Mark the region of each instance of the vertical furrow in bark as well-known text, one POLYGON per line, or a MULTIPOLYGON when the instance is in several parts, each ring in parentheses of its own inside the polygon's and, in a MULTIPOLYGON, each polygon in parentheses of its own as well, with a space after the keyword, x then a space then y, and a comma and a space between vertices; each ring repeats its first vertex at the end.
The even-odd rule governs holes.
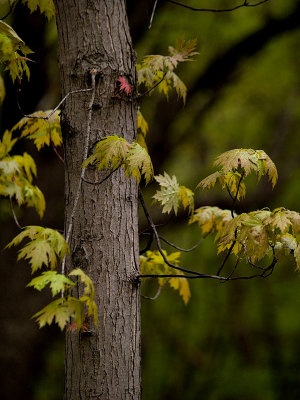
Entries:
MULTIPOLYGON (((135 180, 126 178, 121 168, 101 185, 90 185, 83 182, 77 207, 74 216, 69 244, 72 253, 66 263, 66 269, 81 268, 91 276, 95 285, 99 322, 98 328, 90 327, 91 335, 68 333, 66 339, 66 377, 65 400, 94 399, 117 400, 140 400, 141 385, 140 380, 140 308, 138 288, 133 285, 131 279, 139 273, 138 252, 137 188, 135 180)), ((131 45, 124 0, 56 0, 60 71, 63 95, 73 90, 90 88, 91 84, 90 70, 97 69, 96 92, 92 113, 89 148, 91 152, 94 144, 103 137, 116 134, 131 142, 136 136, 136 118, 137 106, 135 100, 122 94, 116 99, 117 78, 124 75, 134 86, 135 82, 135 58, 131 45)), ((88 106, 92 93, 87 92, 70 96, 65 104, 62 116, 62 127, 65 147, 66 169, 65 189, 66 211, 65 225, 68 230, 80 176, 88 123, 88 106)), ((96 182, 108 173, 88 168, 85 173, 88 180, 96 182)))

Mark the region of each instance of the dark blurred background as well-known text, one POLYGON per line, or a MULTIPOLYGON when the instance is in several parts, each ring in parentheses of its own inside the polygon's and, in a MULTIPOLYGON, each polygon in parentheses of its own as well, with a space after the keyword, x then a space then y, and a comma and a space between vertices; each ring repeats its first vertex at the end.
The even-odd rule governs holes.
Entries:
MULTIPOLYGON (((276 164, 279 172, 279 182, 273 191, 265 179, 258 183, 251 178, 246 198, 236 206, 239 212, 254 210, 268 206, 272 209, 281 206, 299 212, 300 178, 299 126, 300 117, 300 0, 271 0, 258 7, 244 8, 228 13, 199 13, 159 0, 151 29, 147 29, 155 0, 127 1, 132 36, 139 61, 147 54, 166 54, 167 48, 183 35, 186 39, 197 38, 199 54, 193 62, 182 64, 177 72, 189 88, 185 107, 173 93, 167 101, 158 93, 146 98, 142 106, 142 111, 150 127, 146 142, 157 174, 165 172, 176 175, 180 183, 194 189, 198 182, 213 171, 211 165, 216 155, 233 148, 264 149, 276 164)), ((142 300, 143 400, 300 400, 300 282, 292 258, 281 262, 269 279, 223 283, 207 280, 191 282, 192 298, 186 307, 174 290, 165 288, 157 301, 142 300)), ((2 339, 0 343, 1 365, 0 399, 45 400, 58 400, 63 398, 63 334, 54 327, 39 330, 30 317, 47 303, 48 297, 25 287, 31 277, 27 263, 16 262, 16 251, 1 251, 0 307, 2 339)), ((17 6, 16 12, 7 20, 33 51, 30 82, 22 84, 21 103, 26 113, 55 106, 60 98, 59 76, 56 55, 56 29, 54 20, 49 23, 38 13, 30 14, 23 6, 17 6)), ((63 169, 55 154, 48 150, 37 151, 24 141, 18 151, 28 151, 36 158, 38 166, 38 184, 47 199, 46 214, 42 223, 31 209, 16 210, 22 225, 39 224, 56 228, 63 228, 63 169)), ((216 256, 216 246, 212 238, 207 238, 195 252, 182 255, 182 264, 192 266, 202 272, 215 273, 223 257, 216 256)), ((160 233, 180 246, 190 247, 199 240, 200 232, 198 226, 187 226, 187 214, 181 213, 162 229, 160 233)), ((7 95, 1 110, 1 133, 22 118, 16 104, 16 91, 6 76, 7 95)), ((8 200, 0 200, 0 244, 1 249, 19 232, 11 217, 8 200)), ((216 189, 208 192, 196 191, 196 206, 215 205, 223 208, 231 206, 227 194, 216 189)), ((197 7, 224 8, 241 4, 244 0, 193 0, 184 3, 197 7)), ((153 204, 151 210, 156 223, 167 221, 153 204)), ((148 296, 156 292, 155 283, 142 286, 142 292, 148 296)), ((149 205, 156 187, 154 183, 146 192, 149 205)), ((7 7, 6 1, 0 1, 0 12, 4 14, 7 7)), ((141 217, 141 228, 145 228, 145 221, 141 217)))

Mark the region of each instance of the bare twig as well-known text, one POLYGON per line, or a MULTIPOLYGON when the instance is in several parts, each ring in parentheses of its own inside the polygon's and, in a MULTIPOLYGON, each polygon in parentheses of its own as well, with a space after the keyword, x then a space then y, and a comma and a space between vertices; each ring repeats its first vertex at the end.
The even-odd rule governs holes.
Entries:
MULTIPOLYGON (((84 148, 84 153, 83 157, 84 161, 87 158, 91 127, 92 111, 92 107, 94 102, 96 89, 96 77, 97 71, 93 69, 91 72, 92 88, 84 90, 87 91, 92 91, 91 97, 88 105, 87 112, 88 110, 87 119, 87 130, 85 143, 84 148)), ((77 190, 75 196, 72 212, 71 212, 69 224, 65 239, 68 244, 70 237, 73 225, 73 221, 81 191, 82 182, 84 177, 85 171, 84 167, 81 172, 80 178, 78 184, 77 190)), ((62 275, 65 271, 65 256, 62 262, 62 275)), ((72 92, 68 93, 71 94, 72 92)))
POLYGON ((11 198, 9 199, 10 201, 10 206, 13 217, 15 222, 18 227, 18 228, 23 229, 23 228, 20 224, 18 220, 13 207, 13 203, 11 198))
POLYGON ((152 300, 152 301, 156 300, 159 296, 161 292, 162 287, 160 286, 159 286, 157 291, 156 293, 153 297, 149 297, 141 294, 141 297, 145 299, 152 300))
POLYGON ((218 277, 219 276, 227 261, 232 252, 233 248, 236 243, 236 240, 234 240, 231 245, 222 263, 217 272, 218 277))
MULTIPOLYGON (((180 251, 185 252, 190 252, 196 249, 201 244, 205 237, 202 237, 200 241, 190 248, 188 249, 182 248, 177 246, 165 238, 163 236, 159 235, 159 239, 167 244, 172 247, 180 251)), ((143 235, 151 235, 151 233, 144 232, 143 235)), ((153 231, 152 234, 153 236, 153 231)))
POLYGON ((236 193, 234 197, 231 209, 231 213, 233 219, 234 217, 234 208, 236 201, 237 200, 240 187, 242 181, 244 177, 245 174, 244 171, 241 175, 241 176, 238 183, 236 193))
POLYGON ((18 94, 20 90, 17 91, 17 105, 19 110, 23 117, 36 119, 40 119, 47 120, 51 118, 51 117, 60 107, 66 100, 70 95, 78 93, 93 91, 93 88, 87 88, 89 89, 85 89, 75 90, 70 92, 66 94, 63 98, 58 104, 48 115, 44 117, 40 116, 31 116, 33 115, 23 113, 23 112, 20 106, 19 101, 18 94))
POLYGON ((137 99, 140 99, 148 94, 153 90, 161 83, 162 83, 166 76, 168 72, 165 72, 162 78, 153 86, 149 89, 143 93, 137 96, 137 99))
POLYGON ((143 196, 140 189, 139 190, 139 197, 144 213, 151 228, 153 232, 156 242, 158 250, 162 257, 165 263, 172 268, 184 272, 191 274, 198 275, 200 276, 201 274, 195 271, 189 270, 175 265, 170 263, 167 259, 164 253, 163 253, 158 233, 157 232, 156 228, 146 206, 143 196))
POLYGON ((148 242, 145 248, 141 250, 140 250, 139 254, 141 255, 145 253, 149 250, 150 250, 153 240, 153 230, 151 230, 150 234, 149 232, 149 237, 148 242))
POLYGON ((248 0, 246 0, 241 4, 231 8, 220 9, 202 8, 196 8, 174 0, 165 0, 168 2, 194 11, 201 12, 211 12, 215 13, 224 12, 230 12, 245 7, 255 7, 261 5, 265 3, 270 0, 263 0, 258 2, 254 4, 250 4, 249 5, 248 0))
POLYGON ((149 24, 148 28, 149 30, 151 29, 153 20, 157 5, 158 1, 159 0, 155 0, 151 15, 149 24))
POLYGON ((60 161, 64 164, 64 160, 57 150, 55 146, 54 145, 52 146, 53 150, 57 156, 60 161))
POLYGON ((83 177, 82 179, 83 181, 84 182, 88 184, 96 185, 100 185, 101 184, 105 181, 115 172, 121 167, 119 165, 118 167, 111 171, 106 177, 99 181, 95 182, 87 180, 83 177))

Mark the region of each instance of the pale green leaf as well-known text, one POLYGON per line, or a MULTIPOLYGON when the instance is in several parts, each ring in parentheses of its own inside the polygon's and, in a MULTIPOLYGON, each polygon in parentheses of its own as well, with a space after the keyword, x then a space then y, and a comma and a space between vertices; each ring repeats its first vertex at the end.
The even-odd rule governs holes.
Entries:
MULTIPOLYGON (((178 277, 166 277, 158 278, 158 282, 160 286, 164 286, 167 282, 173 289, 178 290, 185 304, 189 301, 191 295, 190 291, 189 284, 186 278, 182 278, 179 276, 184 274, 180 271, 170 267, 165 263, 161 254, 157 251, 147 251, 145 256, 140 256, 140 262, 141 274, 148 275, 148 274, 153 275, 163 275, 165 274, 178 275, 178 277)), ((164 250, 163 252, 165 256, 169 263, 179 267, 180 252, 176 252, 169 254, 164 250)))
POLYGON ((39 151, 43 146, 50 146, 51 144, 54 146, 60 146, 62 143, 62 136, 61 132, 60 119, 59 115, 60 111, 56 111, 49 119, 34 118, 30 118, 30 116, 34 117, 40 117, 45 118, 50 114, 52 110, 45 111, 38 111, 31 114, 27 117, 22 118, 12 129, 12 131, 19 130, 21 131, 21 138, 25 137, 33 141, 39 151))
POLYGON ((98 171, 106 168, 115 169, 125 163, 126 161, 127 154, 131 146, 125 139, 121 138, 116 135, 112 135, 105 138, 96 144, 95 149, 92 155, 83 162, 82 167, 83 168, 87 167, 87 165, 92 164, 92 165, 97 164, 98 171))
POLYGON ((52 229, 35 226, 28 226, 22 230, 22 232, 13 239, 6 247, 16 246, 22 242, 26 237, 31 241, 23 247, 19 252, 18 259, 24 258, 29 260, 32 268, 32 273, 39 269, 44 265, 53 270, 56 266, 59 259, 61 262, 64 257, 69 251, 69 247, 62 235, 57 231, 52 229))
POLYGON ((152 179, 154 174, 151 159, 146 149, 141 146, 135 141, 131 146, 126 156, 126 162, 125 167, 126 175, 131 176, 136 178, 138 183, 139 183, 141 179, 141 175, 144 175, 146 184, 152 179))
POLYGON ((29 284, 26 286, 30 287, 34 287, 37 290, 41 291, 48 284, 50 284, 50 288, 52 292, 53 297, 54 296, 59 293, 64 291, 67 288, 65 287, 69 288, 75 285, 76 284, 69 279, 64 275, 60 274, 59 274, 55 271, 45 271, 39 276, 31 280, 29 284))

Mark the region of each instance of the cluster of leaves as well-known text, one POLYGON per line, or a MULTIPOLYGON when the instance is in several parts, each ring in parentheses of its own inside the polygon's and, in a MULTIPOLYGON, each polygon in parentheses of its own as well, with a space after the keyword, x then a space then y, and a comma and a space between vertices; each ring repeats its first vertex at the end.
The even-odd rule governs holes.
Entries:
POLYGON ((153 177, 153 168, 151 160, 146 149, 136 142, 130 143, 114 134, 105 138, 96 144, 95 149, 92 155, 83 162, 82 167, 86 168, 89 164, 94 165, 96 164, 99 171, 105 169, 115 170, 120 167, 124 167, 126 176, 137 178, 136 179, 139 184, 142 175, 144 175, 147 184, 153 177))
POLYGON ((29 115, 29 116, 23 118, 12 128, 12 132, 17 131, 15 130, 21 131, 20 137, 29 139, 33 140, 38 150, 39 150, 44 146, 61 146, 62 142, 62 138, 60 122, 59 111, 54 112, 48 119, 43 119, 50 115, 52 110, 45 111, 38 111, 29 115))
POLYGON ((283 208, 278 208, 272 211, 267 209, 259 210, 253 212, 240 214, 224 225, 218 235, 218 253, 229 249, 232 245, 232 254, 241 254, 246 258, 254 262, 262 259, 268 254, 273 253, 273 248, 277 257, 284 254, 290 253, 294 254, 297 267, 300 268, 300 249, 299 245, 300 223, 300 214, 294 211, 287 210, 283 208))
POLYGON ((53 301, 33 316, 41 328, 47 324, 49 325, 53 322, 56 322, 62 331, 70 322, 72 318, 72 326, 71 330, 77 329, 79 332, 85 324, 85 320, 86 316, 92 316, 94 320, 95 326, 97 326, 97 306, 95 302, 95 295, 94 286, 91 280, 80 268, 72 270, 69 274, 70 277, 76 276, 79 277, 79 281, 84 285, 83 295, 77 298, 70 295, 72 289, 78 282, 74 282, 65 276, 54 271, 48 271, 44 272, 39 276, 33 279, 27 286, 31 286, 40 291, 45 288, 45 286, 49 284, 53 296, 57 295, 58 293, 63 292, 64 296, 53 301))
MULTIPOLYGON (((282 208, 278 208, 273 211, 264 209, 238 215, 229 210, 222 210, 217 207, 201 207, 195 211, 194 215, 190 218, 190 223, 197 222, 201 228, 202 234, 215 233, 218 244, 218 252, 228 251, 251 262, 256 262, 271 254, 276 258, 292 253, 295 258, 297 268, 300 269, 300 248, 299 244, 300 232, 300 213, 282 208)), ((243 179, 254 170, 258 176, 258 180, 263 175, 267 175, 273 186, 277 183, 277 171, 273 162, 263 150, 237 149, 222 153, 216 160, 215 164, 222 167, 221 171, 215 173, 202 180, 199 185, 205 188, 211 188, 218 181, 224 189, 229 190, 233 199, 238 199, 244 196, 246 189, 243 179)))
POLYGON ((69 251, 68 245, 62 235, 58 231, 48 228, 44 228, 40 226, 26 226, 6 247, 17 246, 25 239, 31 240, 18 252, 18 260, 23 259, 28 259, 33 273, 37 270, 42 268, 43 265, 52 269, 56 268, 58 260, 62 261, 65 256, 69 251))
POLYGON ((194 214, 190 217, 189 224, 194 223, 198 223, 201 229, 203 235, 211 233, 217 233, 222 230, 223 226, 232 219, 232 215, 230 210, 223 210, 218 207, 204 206, 195 210, 194 214))
POLYGON ((185 85, 174 71, 180 62, 191 61, 194 55, 198 54, 195 50, 197 42, 196 38, 185 42, 183 38, 176 42, 175 47, 169 47, 169 56, 157 55, 149 55, 144 58, 141 64, 137 64, 138 80, 138 85, 144 85, 146 89, 150 90, 149 94, 151 93, 151 89, 157 85, 158 90, 167 97, 170 89, 174 88, 179 96, 185 103, 187 90, 185 85))
MULTIPOLYGON (((144 255, 140 256, 140 264, 141 274, 147 275, 152 274, 157 275, 155 274, 164 275, 169 274, 173 275, 175 274, 179 276, 184 274, 180 271, 172 268, 165 263, 161 254, 157 251, 147 251, 145 257, 144 255)), ((186 278, 168 277, 158 278, 158 284, 161 286, 168 284, 174 289, 179 291, 179 294, 182 298, 185 304, 187 304, 189 300, 191 295, 190 291, 189 284, 186 278)), ((163 252, 168 262, 176 266, 180 266, 179 265, 180 252, 175 252, 168 255, 166 251, 163 252)))
POLYGON ((9 71, 13 83, 17 79, 15 78, 21 79, 24 72, 29 80, 30 72, 27 63, 28 60, 27 55, 33 52, 26 46, 24 42, 10 26, 4 22, 0 20, 0 62, 4 67, 4 69, 9 71))
POLYGON ((191 190, 184 186, 180 186, 175 176, 170 177, 165 171, 164 175, 158 175, 153 178, 158 182, 160 186, 160 190, 154 194, 153 199, 157 202, 159 202, 162 207, 162 213, 169 213, 173 210, 176 215, 181 204, 184 208, 184 209, 189 208, 189 213, 192 214, 194 209, 194 194, 191 190))
POLYGON ((3 136, 2 141, 0 139, 0 195, 11 198, 15 198, 19 206, 23 204, 29 207, 34 207, 42 218, 45 210, 45 200, 43 195, 39 188, 32 184, 33 176, 36 176, 36 165, 32 157, 26 153, 22 155, 16 155, 12 156, 9 154, 17 140, 18 139, 12 139, 12 134, 10 131, 6 131, 3 136))
POLYGON ((233 197, 239 199, 244 197, 246 193, 246 187, 243 181, 243 178, 250 174, 252 171, 256 173, 259 181, 263 175, 268 175, 269 179, 274 187, 277 181, 278 176, 276 166, 266 153, 262 150, 244 149, 234 149, 221 154, 215 161, 214 165, 221 167, 221 170, 214 173, 202 180, 199 184, 202 188, 209 189, 214 186, 216 182, 220 183, 223 189, 225 188, 229 190, 233 197))
POLYGON ((54 271, 57 265, 69 252, 69 247, 63 236, 59 232, 55 230, 38 226, 27 226, 6 247, 17 246, 25 239, 29 239, 29 242, 22 248, 18 251, 18 260, 23 259, 28 259, 33 273, 44 266, 51 269, 50 271, 45 271, 40 275, 31 280, 28 286, 33 287, 39 291, 43 289, 49 284, 53 297, 62 292, 62 297, 53 301, 40 311, 33 316, 42 328, 46 324, 51 324, 53 320, 58 324, 61 329, 65 328, 71 318, 79 331, 84 324, 85 316, 85 309, 87 309, 87 316, 93 316, 96 325, 97 323, 97 307, 94 300, 95 296, 94 287, 90 278, 80 269, 76 269, 70 272, 69 276, 79 276, 80 282, 85 285, 82 296, 78 298, 71 296, 71 289, 77 284, 64 275, 54 271))

